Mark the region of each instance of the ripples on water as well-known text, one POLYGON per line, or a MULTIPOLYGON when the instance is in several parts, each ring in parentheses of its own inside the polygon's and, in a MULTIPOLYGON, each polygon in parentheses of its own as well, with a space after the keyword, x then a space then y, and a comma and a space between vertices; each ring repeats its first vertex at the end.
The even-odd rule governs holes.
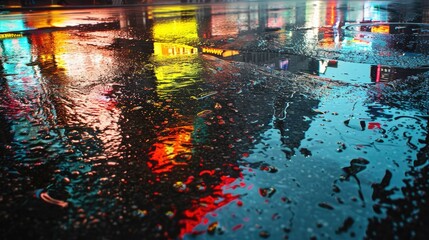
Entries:
MULTIPOLYGON (((218 41, 199 42, 197 29, 191 28, 196 21, 188 11, 182 18, 172 18, 188 27, 180 38, 180 24, 174 23, 175 29, 165 20, 154 26, 153 36, 158 42, 135 40, 145 36, 137 26, 115 30, 115 24, 107 24, 105 28, 74 28, 67 31, 33 33, 22 38, 0 40, 8 48, 2 48, 0 89, 1 157, 1 222, 8 238, 25 229, 25 236, 64 238, 100 237, 203 238, 215 237, 234 239, 245 236, 251 238, 349 238, 377 237, 387 229, 394 229, 387 236, 412 237, 412 230, 419 229, 415 215, 424 222, 426 210, 428 143, 428 73, 392 81, 379 75, 377 81, 372 80, 370 63, 345 63, 342 55, 339 60, 326 60, 320 56, 334 57, 342 51, 330 50, 322 54, 329 37, 314 50, 314 39, 307 37, 305 48, 286 54, 264 52, 267 46, 273 48, 294 39, 285 37, 288 32, 274 27, 264 28, 264 40, 252 33, 241 38, 228 36, 218 41), (367 70, 365 74, 354 76, 345 65, 367 70), (199 44, 208 45, 213 56, 200 53, 199 44), (229 54, 234 55, 236 62, 222 59, 229 54), (335 73, 323 72, 317 66, 322 65, 335 73), (235 48, 230 51, 221 50, 221 46, 235 48), (142 35, 130 36, 135 31, 142 35)), ((305 36, 317 28, 295 27, 294 37, 305 36)), ((233 21, 215 13, 214 18, 226 24, 233 21)), ((350 50, 356 54, 365 47, 350 50)))

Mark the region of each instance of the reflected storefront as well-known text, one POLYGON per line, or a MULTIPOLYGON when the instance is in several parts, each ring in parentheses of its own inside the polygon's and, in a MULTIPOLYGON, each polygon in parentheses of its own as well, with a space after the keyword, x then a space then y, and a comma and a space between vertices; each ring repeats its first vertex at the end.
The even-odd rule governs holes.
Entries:
MULTIPOLYGON (((13 215, 5 226, 17 232, 37 221, 37 227, 51 225, 48 234, 61 238, 77 238, 107 236, 114 238, 206 238, 206 234, 234 239, 241 237, 322 237, 363 236, 369 220, 376 222, 383 217, 376 208, 378 204, 397 204, 390 193, 385 193, 389 184, 401 187, 402 173, 409 172, 419 178, 407 161, 418 156, 421 167, 427 152, 426 122, 420 119, 421 113, 383 103, 382 94, 368 104, 369 89, 384 87, 427 71, 427 66, 409 68, 381 63, 345 61, 344 57, 353 52, 368 54, 376 50, 392 47, 367 36, 401 35, 406 31, 398 25, 372 24, 390 19, 389 5, 358 2, 330 2, 284 4, 276 3, 193 5, 110 10, 100 23, 64 29, 37 31, 30 30, 80 24, 79 17, 68 18, 66 14, 52 13, 44 20, 26 19, 7 23, 20 32, 9 35, 8 29, 1 29, 0 76, 1 150, 5 152, 1 159, 6 177, 1 179, 8 192, 2 196, 10 209, 24 208, 12 214, 0 207, 1 212, 13 215), (344 30, 351 22, 371 21, 371 28, 361 25, 345 34, 344 30), (44 212, 52 214, 49 221, 44 222, 44 212), (392 159, 391 152, 406 159, 392 159), (400 114, 419 116, 404 119, 400 114), (25 218, 29 212, 35 219, 25 218)), ((408 49, 414 54, 420 54, 417 47, 408 49)), ((35 236, 46 237, 42 231, 35 236)))

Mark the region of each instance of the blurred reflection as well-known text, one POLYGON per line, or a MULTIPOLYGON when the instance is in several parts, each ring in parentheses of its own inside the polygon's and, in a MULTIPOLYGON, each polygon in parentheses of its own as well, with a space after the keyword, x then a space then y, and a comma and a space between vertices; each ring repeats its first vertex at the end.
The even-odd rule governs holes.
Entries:
POLYGON ((176 19, 173 21, 160 20, 154 25, 153 32, 153 36, 155 41, 160 43, 164 42, 169 43, 179 43, 191 45, 198 43, 199 39, 197 33, 197 27, 196 16, 195 15, 191 16, 187 16, 180 19, 176 19))
POLYGON ((165 133, 160 133, 156 143, 155 142, 153 146, 154 150, 149 153, 150 161, 147 162, 149 168, 151 168, 154 173, 158 174, 162 173, 171 172, 174 166, 182 165, 180 166, 188 165, 187 160, 190 160, 192 157, 192 140, 191 136, 193 131, 193 126, 185 126, 180 128, 172 129, 168 129, 163 132, 165 133))
POLYGON ((11 31, 16 32, 13 34, 20 34, 17 32, 27 29, 25 25, 23 18, 26 16, 21 14, 17 14, 12 16, 6 17, 5 18, 1 20, 0 29, 0 33, 2 33, 0 39, 12 37, 13 35, 6 36, 8 35, 4 34, 11 31))
MULTIPOLYGON (((2 40, 2 73, 7 76, 2 87, 3 96, 1 100, 7 101, 9 106, 2 104, 2 111, 8 118, 7 122, 14 137, 8 144, 8 151, 12 152, 14 161, 7 164, 10 168, 22 172, 27 172, 27 178, 33 176, 42 179, 36 184, 30 183, 26 191, 34 192, 36 198, 52 205, 56 205, 66 208, 72 204, 74 212, 78 207, 90 217, 94 217, 95 212, 103 206, 94 207, 89 205, 97 196, 100 187, 93 183, 102 177, 87 179, 96 164, 90 162, 101 159, 112 158, 118 155, 118 149, 121 139, 116 123, 119 112, 114 101, 111 97, 112 89, 97 82, 96 75, 100 70, 93 67, 105 61, 96 57, 100 52, 91 51, 91 55, 86 54, 85 46, 74 46, 75 52, 71 52, 72 37, 64 32, 52 32, 50 33, 31 34, 23 38, 2 40), (76 189, 83 189, 79 193, 76 189)), ((72 219, 76 220, 80 218, 76 214, 72 219)), ((112 69, 107 64, 105 68, 112 69)), ((34 204, 35 199, 28 204, 34 204)), ((25 178, 19 180, 26 182, 25 178)))
MULTIPOLYGON (((226 190, 250 187, 240 181, 243 177, 240 166, 270 171, 266 158, 253 161, 246 159, 255 151, 270 159, 290 159, 299 154, 309 158, 313 152, 300 146, 318 113, 313 110, 321 102, 310 94, 320 87, 300 80, 296 81, 302 88, 291 85, 289 72, 328 78, 332 80, 368 81, 383 82, 407 77, 426 69, 406 69, 388 66, 340 61, 335 58, 314 56, 320 48, 347 54, 349 50, 371 52, 376 42, 360 31, 344 36, 341 29, 347 23, 388 21, 391 17, 390 6, 383 3, 354 2, 340 3, 336 1, 281 3, 261 2, 236 6, 227 4, 163 8, 119 9, 95 14, 81 13, 76 15, 54 12, 25 15, 24 21, 2 21, 0 40, 1 142, 8 158, 14 160, 7 163, 7 176, 18 175, 18 194, 8 193, 7 199, 12 209, 26 207, 34 209, 39 216, 46 209, 28 207, 24 200, 26 192, 34 193, 34 204, 46 203, 66 210, 54 219, 60 238, 72 232, 71 238, 82 238, 89 232, 96 237, 102 231, 110 237, 174 238, 192 234, 210 233, 215 225, 208 224, 211 213, 239 198, 226 190), (52 31, 52 27, 74 26, 83 22, 95 23, 89 26, 52 31), (6 34, 12 28, 20 31, 37 28, 48 28, 43 31, 6 34), (270 153, 272 149, 282 151, 279 156, 270 153), (279 138, 271 138, 274 130, 279 138)), ((368 185, 354 175, 365 171, 368 163, 352 159, 349 166, 341 168, 346 174, 345 179, 356 179, 362 188, 368 185)), ((380 24, 364 30, 369 34, 410 33, 397 26, 380 24)), ((373 195, 388 185, 390 175, 386 172, 386 176, 373 195)), ((426 148, 421 148, 419 158, 423 165, 426 148)), ((19 211, 17 219, 23 219, 25 214, 19 211)), ((3 180, 12 185, 16 179, 3 180)), ((416 51, 417 47, 410 46, 409 51, 416 51)))
POLYGON ((325 24, 324 27, 319 28, 320 33, 323 34, 323 38, 319 41, 319 45, 324 48, 333 48, 335 49, 340 47, 340 38, 343 36, 340 36, 341 32, 340 29, 344 24, 344 14, 340 13, 339 8, 338 10, 339 5, 335 2, 330 1, 326 6, 325 24))

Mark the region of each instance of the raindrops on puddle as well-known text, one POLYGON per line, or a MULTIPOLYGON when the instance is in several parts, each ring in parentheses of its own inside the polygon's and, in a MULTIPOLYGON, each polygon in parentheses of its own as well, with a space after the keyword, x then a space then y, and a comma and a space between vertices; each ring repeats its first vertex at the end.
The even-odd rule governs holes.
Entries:
POLYGON ((1 220, 8 231, 3 235, 6 239, 21 233, 22 237, 97 238, 206 239, 261 239, 392 238, 403 232, 410 232, 407 238, 420 237, 422 232, 418 224, 427 210, 427 184, 429 100, 428 50, 428 28, 424 13, 429 7, 423 3, 406 12, 399 4, 360 2, 242 2, 238 4, 186 4, 133 8, 117 8, 68 12, 65 16, 28 13, 0 20, 18 32, 0 34, 0 148, 1 220), (408 24, 402 17, 414 20, 408 24))

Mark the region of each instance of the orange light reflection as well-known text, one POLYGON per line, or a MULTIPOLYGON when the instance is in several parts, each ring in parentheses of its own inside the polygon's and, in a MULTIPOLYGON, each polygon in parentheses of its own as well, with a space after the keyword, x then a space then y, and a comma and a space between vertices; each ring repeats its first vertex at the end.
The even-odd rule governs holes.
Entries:
POLYGON ((389 25, 379 25, 377 26, 372 26, 371 28, 371 32, 377 33, 388 34, 390 31, 390 29, 389 25))
POLYGON ((153 172, 158 174, 160 173, 171 172, 174 166, 181 165, 187 165, 187 163, 183 161, 188 160, 192 157, 192 139, 191 135, 194 129, 194 126, 181 126, 183 127, 171 128, 167 129, 158 136, 157 141, 153 146, 154 150, 149 153, 150 160, 147 164, 149 168, 151 168, 153 172), (176 161, 180 156, 181 161, 176 161))

